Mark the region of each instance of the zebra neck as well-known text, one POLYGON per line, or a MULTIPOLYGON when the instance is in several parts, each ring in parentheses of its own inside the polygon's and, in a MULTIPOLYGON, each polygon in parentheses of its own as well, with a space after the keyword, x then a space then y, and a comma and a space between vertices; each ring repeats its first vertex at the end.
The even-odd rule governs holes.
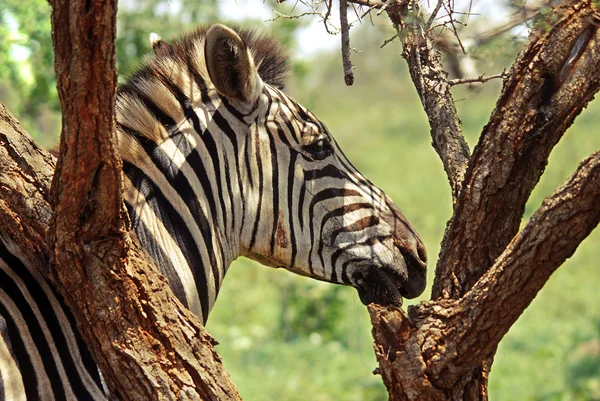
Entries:
MULTIPOLYGON (((247 136, 239 133, 248 131, 249 123, 253 116, 242 113, 213 93, 203 91, 198 103, 185 104, 179 111, 183 119, 164 125, 158 119, 145 126, 137 119, 123 119, 119 124, 119 146, 124 165, 125 197, 135 231, 168 280, 178 298, 205 321, 214 303, 229 264, 240 255, 239 245, 248 209, 244 198, 243 179, 249 174, 244 165, 247 136), (142 135, 141 132, 159 132, 160 135, 142 135)), ((134 103, 122 95, 121 109, 134 103)))
MULTIPOLYGON (((168 281, 176 296, 191 310, 206 321, 215 301, 228 266, 238 255, 238 241, 233 234, 238 231, 232 226, 235 219, 232 211, 233 199, 226 199, 222 194, 226 193, 227 184, 221 181, 223 171, 215 171, 220 164, 204 154, 207 146, 199 146, 200 136, 193 130, 175 133, 170 139, 158 145, 153 142, 139 144, 147 157, 136 159, 135 164, 124 160, 125 198, 132 223, 132 227, 168 281)), ((202 137, 202 143, 212 141, 206 133, 202 137)))

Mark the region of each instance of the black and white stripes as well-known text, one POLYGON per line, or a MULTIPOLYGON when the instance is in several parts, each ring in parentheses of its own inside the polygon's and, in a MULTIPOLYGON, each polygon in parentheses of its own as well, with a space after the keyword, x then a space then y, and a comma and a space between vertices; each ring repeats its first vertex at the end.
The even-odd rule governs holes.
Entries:
POLYGON ((106 391, 96 364, 76 329, 73 319, 62 299, 39 273, 24 262, 25 258, 19 258, 9 250, 5 244, 0 241, 0 384, 0 400, 107 400, 106 391))
MULTIPOLYGON (((171 44, 154 38, 155 57, 117 91, 117 132, 124 173, 124 195, 133 229, 165 276, 177 297, 206 322, 231 261, 242 255, 270 266, 279 267, 321 280, 355 286, 363 302, 401 303, 401 296, 415 297, 425 289, 425 250, 419 238, 394 203, 350 164, 323 123, 281 91, 288 63, 277 42, 249 31, 234 31, 218 24, 209 29, 203 28, 171 44)), ((7 399, 65 399, 101 399, 105 396, 101 379, 61 300, 44 280, 5 247, 0 249, 0 330, 0 392, 7 399)))

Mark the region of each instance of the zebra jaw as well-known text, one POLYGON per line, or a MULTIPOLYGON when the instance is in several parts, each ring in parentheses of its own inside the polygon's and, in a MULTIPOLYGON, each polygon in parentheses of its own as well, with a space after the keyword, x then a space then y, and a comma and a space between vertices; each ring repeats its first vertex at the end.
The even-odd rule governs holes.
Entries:
POLYGON ((398 266, 382 265, 367 265, 361 268, 357 268, 352 276, 351 280, 355 289, 357 290, 361 302, 365 305, 373 303, 384 306, 392 305, 400 307, 403 303, 402 298, 408 294, 403 288, 409 281, 407 265, 405 260, 395 261, 398 266))
POLYGON ((401 308, 404 298, 410 299, 422 294, 425 284, 425 262, 420 262, 409 253, 407 254, 397 249, 402 256, 400 260, 395 260, 396 266, 376 264, 378 262, 365 260, 357 263, 349 283, 334 282, 327 278, 312 274, 302 269, 295 267, 286 266, 261 254, 249 253, 243 255, 266 266, 278 269, 284 269, 296 274, 321 281, 352 286, 357 290, 361 302, 366 306, 372 303, 384 306, 394 305, 401 308))

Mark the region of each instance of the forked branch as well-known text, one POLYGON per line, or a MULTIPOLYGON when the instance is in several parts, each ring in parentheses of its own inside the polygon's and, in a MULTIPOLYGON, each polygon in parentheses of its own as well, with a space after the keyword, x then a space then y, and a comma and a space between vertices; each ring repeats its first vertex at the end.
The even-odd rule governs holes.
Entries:
POLYGON ((434 147, 441 159, 452 189, 453 199, 457 199, 466 170, 470 154, 468 146, 462 134, 462 130, 454 102, 446 76, 441 64, 440 53, 434 49, 431 40, 425 31, 422 19, 418 17, 421 11, 419 7, 418 1, 410 1, 398 2, 388 5, 386 11, 397 31, 403 30, 403 56, 407 61, 411 77, 428 118, 434 147))
POLYGON ((585 160, 569 180, 546 199, 524 229, 510 244, 494 265, 462 299, 430 301, 408 309, 410 318, 401 310, 369 305, 374 330, 376 356, 380 364, 382 376, 390 394, 390 400, 446 400, 445 395, 465 373, 479 366, 483 360, 493 353, 502 338, 553 273, 567 259, 598 224, 600 220, 600 150, 585 160))
POLYGON ((600 89, 600 35, 594 9, 590 1, 571 1, 554 10, 550 18, 556 21, 549 31, 535 36, 521 53, 509 72, 499 100, 472 156, 461 195, 456 206, 454 215, 443 241, 432 294, 433 298, 459 298, 469 290, 502 252, 518 231, 527 200, 546 166, 549 154, 576 117, 600 89))
MULTIPOLYGON (((439 379, 444 383, 456 380, 462 372, 448 367, 473 367, 493 352, 499 342, 548 280, 553 272, 565 262, 598 224, 600 217, 600 150, 584 160, 568 181, 545 199, 541 207, 533 214, 525 228, 517 235, 490 269, 464 297, 451 310, 450 315, 441 314, 431 307, 434 303, 420 306, 410 315, 417 326, 424 327, 443 316, 445 329, 438 342, 446 345, 431 364, 429 377, 439 379)), ((426 347, 423 351, 425 355, 435 351, 426 347)))
MULTIPOLYGON (((555 270, 571 255, 600 220, 600 155, 596 153, 585 161, 569 181, 544 202, 523 231, 516 237, 526 201, 544 169, 551 150, 574 120, 600 88, 600 39, 596 9, 592 1, 568 1, 549 15, 550 29, 533 37, 514 64, 505 81, 502 94, 473 154, 455 208, 454 215, 443 242, 431 301, 409 309, 409 315, 391 308, 370 307, 376 351, 381 373, 392 400, 460 400, 467 398, 486 399, 486 381, 492 355, 500 340, 555 270)), ((439 99, 441 86, 423 84, 431 72, 431 53, 417 23, 412 26, 404 45, 413 80, 427 111, 427 98, 439 99)), ((394 24, 400 24, 407 10, 387 9, 394 24)), ((436 149, 444 161, 448 156, 436 149)), ((439 120, 448 121, 449 112, 439 120)))

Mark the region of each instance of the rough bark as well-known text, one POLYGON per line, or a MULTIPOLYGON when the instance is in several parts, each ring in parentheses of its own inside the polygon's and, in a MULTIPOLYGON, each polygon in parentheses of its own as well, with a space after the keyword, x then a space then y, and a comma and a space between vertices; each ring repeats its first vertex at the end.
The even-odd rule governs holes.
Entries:
POLYGON ((429 121, 433 147, 440 156, 452 190, 453 201, 455 202, 459 195, 470 155, 468 145, 462 134, 462 130, 447 78, 447 73, 443 70, 440 53, 434 49, 431 39, 426 35, 421 19, 416 17, 420 12, 417 1, 399 1, 394 5, 386 8, 389 17, 398 32, 403 31, 403 56, 407 61, 411 77, 429 121), (407 19, 407 15, 412 16, 407 19))
MULTIPOLYGON (((107 297, 101 288, 93 288, 103 285, 102 278, 84 287, 82 291, 86 297, 105 297, 104 305, 95 306, 99 299, 88 301, 83 297, 77 300, 97 322, 94 334, 104 341, 108 334, 100 334, 110 328, 116 338, 101 345, 110 349, 114 348, 122 360, 109 368, 110 373, 120 364, 124 365, 123 380, 131 381, 130 375, 138 371, 140 363, 148 364, 143 374, 155 380, 151 387, 138 394, 135 399, 161 399, 155 392, 167 398, 170 390, 155 377, 171 375, 179 377, 182 385, 196 386, 213 395, 201 399, 214 400, 239 399, 227 373, 222 369, 220 359, 213 350, 215 342, 203 329, 200 322, 173 298, 164 279, 148 263, 137 243, 133 242, 132 249, 127 256, 129 260, 123 272, 104 265, 109 279, 117 281, 117 286, 128 286, 130 293, 125 296, 107 297), (105 325, 108 318, 118 321, 145 314, 149 319, 138 329, 132 327, 136 322, 124 321, 105 325), (132 307, 137 310, 123 312, 123 304, 130 301, 132 296, 137 300, 132 307), (134 352, 146 347, 153 352, 138 360, 134 352), (129 335, 137 330, 143 335, 144 343, 136 337, 132 339, 137 344, 129 344, 129 335), (162 308, 166 308, 170 312, 165 314, 162 308), (111 303, 110 309, 105 305, 111 303)), ((50 184, 56 160, 47 152, 39 148, 0 102, 0 223, 3 235, 9 237, 40 271, 50 275, 49 249, 46 245, 45 238, 51 218, 52 210, 48 201, 50 184)), ((100 275, 86 271, 87 279, 93 279, 100 275)), ((193 398, 193 391, 188 391, 182 398, 193 398)), ((173 394, 177 394, 177 389, 173 388, 173 394)))
MULTIPOLYGON (((462 134, 462 130, 447 78, 447 73, 443 70, 440 53, 434 49, 432 40, 426 26, 420 17, 422 13, 417 0, 346 0, 354 4, 364 6, 370 9, 379 9, 379 13, 385 10, 397 32, 397 36, 402 38, 403 56, 407 61, 411 77, 427 116, 431 130, 432 145, 440 156, 451 187, 454 203, 458 199, 470 156, 468 145, 462 134)), ((435 12, 439 11, 441 0, 435 12)))
POLYGON ((348 9, 347 0, 339 0, 340 8, 341 42, 342 59, 344 72, 344 80, 346 85, 349 86, 353 85, 354 81, 353 68, 350 58, 350 50, 349 27, 348 23, 347 14, 348 9))
POLYGON ((481 395, 465 393, 462 378, 480 365, 495 349, 498 343, 558 267, 575 252, 578 246, 600 222, 600 150, 585 160, 566 183, 544 200, 543 204, 533 215, 524 229, 513 240, 488 271, 462 299, 448 299, 426 302, 409 309, 408 317, 401 309, 385 308, 373 305, 369 307, 374 328, 375 347, 383 378, 392 400, 465 400, 480 399, 481 395))
POLYGON ((481 135, 470 162, 460 198, 444 239, 437 267, 432 298, 457 298, 466 293, 491 265, 518 231, 528 198, 544 170, 551 151, 574 120, 597 92, 600 84, 600 38, 595 11, 588 1, 567 3, 553 13, 557 21, 548 32, 535 36, 521 53, 509 72, 496 107, 481 135))
MULTIPOLYGON (((534 298, 555 270, 574 253, 578 246, 598 224, 600 220, 600 150, 583 161, 571 178, 544 201, 542 205, 532 216, 525 227, 511 242, 490 268, 467 294, 461 298, 453 309, 453 317, 433 311, 427 304, 411 312, 411 318, 418 325, 423 326, 427 320, 438 317, 446 319, 445 325, 454 329, 438 342, 446 345, 430 368, 433 377, 450 384, 460 372, 462 366, 474 366, 493 351, 495 346, 534 298), (461 346, 452 350, 451 343, 456 343, 461 346), (452 365, 454 372, 443 370, 452 365)), ((425 347, 424 354, 435 352, 425 347)))
POLYGON ((46 233, 52 214, 48 199, 49 189, 55 165, 55 159, 47 152, 39 148, 28 134, 24 131, 11 113, 0 102, 0 225, 2 229, 2 234, 13 243, 18 244, 23 254, 28 255, 31 263, 36 266, 46 275, 50 275, 49 250, 45 240, 46 233))
MULTIPOLYGON (((68 295, 80 326, 101 365, 105 376, 120 399, 175 399, 240 400, 214 349, 215 342, 204 329, 199 320, 180 304, 173 296, 164 278, 160 276, 136 241, 132 239, 126 242, 127 252, 121 260, 112 264, 101 259, 110 252, 99 255, 98 249, 110 246, 107 239, 98 248, 76 249, 80 256, 95 251, 84 271, 77 271, 81 263, 73 258, 76 264, 70 265, 68 271, 77 280, 84 277, 81 287, 68 295)), ((50 251, 44 239, 51 220, 52 212, 48 199, 51 179, 55 166, 55 159, 47 152, 39 148, 8 111, 0 103, 0 224, 3 234, 28 257, 31 264, 46 274, 50 274, 50 251)))

